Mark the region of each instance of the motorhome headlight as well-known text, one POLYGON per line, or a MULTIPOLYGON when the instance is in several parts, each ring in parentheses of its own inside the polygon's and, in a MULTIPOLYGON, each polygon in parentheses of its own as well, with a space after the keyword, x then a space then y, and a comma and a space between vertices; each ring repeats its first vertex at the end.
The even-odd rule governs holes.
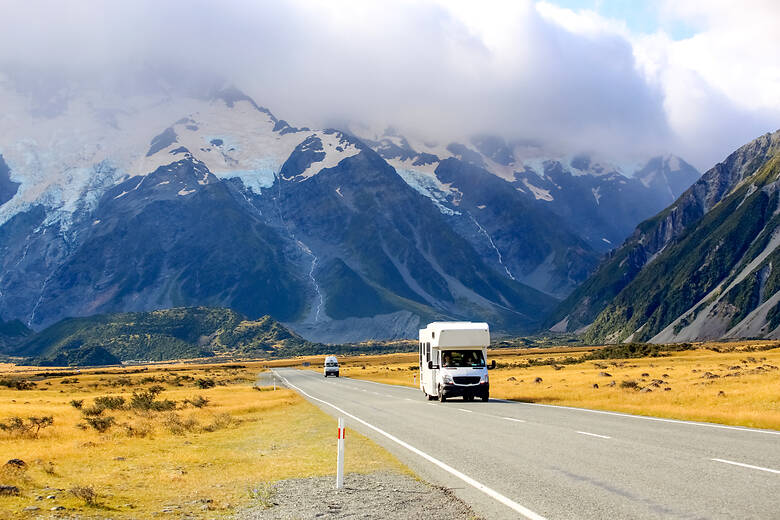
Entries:
POLYGON ((443 382, 447 384, 454 384, 454 382, 452 378, 449 374, 444 374, 442 378, 443 382))
POLYGON ((480 383, 484 384, 489 382, 489 378, 488 374, 484 374, 481 376, 480 383))

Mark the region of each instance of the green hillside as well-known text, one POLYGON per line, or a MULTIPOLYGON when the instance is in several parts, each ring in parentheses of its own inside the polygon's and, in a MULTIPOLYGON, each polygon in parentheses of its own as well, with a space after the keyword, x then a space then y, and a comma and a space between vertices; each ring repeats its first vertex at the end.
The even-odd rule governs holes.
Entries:
POLYGON ((670 244, 631 281, 598 316, 585 335, 588 342, 613 342, 626 340, 647 341, 682 316, 674 334, 688 325, 704 307, 723 299, 723 303, 709 312, 707 318, 711 323, 702 328, 704 336, 726 332, 738 323, 760 304, 767 301, 778 290, 777 271, 771 271, 772 261, 777 255, 776 250, 752 269, 741 283, 730 289, 730 283, 765 249, 776 232, 779 219, 775 214, 778 206, 777 184, 780 173, 780 154, 768 160, 730 194, 713 207, 699 222, 670 244), (687 312, 704 298, 708 299, 692 311, 687 312))
POLYGON ((120 360, 156 361, 222 355, 249 356, 266 356, 297 351, 297 349, 312 350, 315 346, 289 330, 268 315, 253 321, 230 309, 203 307, 169 309, 147 312, 108 314, 82 318, 65 319, 34 335, 12 350, 11 354, 32 358, 43 364, 65 361, 69 364, 82 364, 79 360, 90 357, 93 347, 100 347, 120 360))
POLYGON ((32 334, 32 331, 19 320, 12 320, 5 322, 0 317, 0 355, 8 352, 32 334))

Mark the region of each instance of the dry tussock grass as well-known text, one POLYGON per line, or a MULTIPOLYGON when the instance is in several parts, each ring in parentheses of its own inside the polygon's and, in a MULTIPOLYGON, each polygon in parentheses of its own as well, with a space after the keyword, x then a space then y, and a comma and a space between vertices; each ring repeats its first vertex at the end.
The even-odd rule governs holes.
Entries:
MULTIPOLYGON (((293 477, 332 474, 335 468, 335 421, 288 389, 260 392, 252 390, 260 363, 242 363, 240 368, 225 366, 170 365, 150 367, 142 373, 119 369, 83 371, 63 370, 69 375, 33 376, 50 370, 16 368, 14 375, 37 379, 33 390, 15 390, 0 386, 0 421, 16 416, 53 416, 54 423, 33 436, 15 437, 0 432, 0 465, 10 458, 20 458, 29 464, 23 473, 0 472, 0 485, 16 485, 22 490, 20 497, 0 497, 0 516, 25 518, 23 510, 27 505, 41 506, 35 496, 57 494, 57 501, 47 501, 45 506, 62 505, 84 517, 140 518, 149 517, 171 504, 177 504, 179 513, 203 514, 204 503, 218 516, 227 516, 234 507, 250 500, 248 490, 258 483, 293 477), (161 411, 131 408, 133 392, 139 393, 155 386, 162 387, 155 399, 175 401, 175 408, 161 411), (84 422, 88 418, 111 418, 111 423, 102 433, 84 422), (70 489, 91 490, 92 505, 80 494, 68 493, 70 489), (215 386, 204 389, 195 384, 198 379, 214 379, 215 386), (96 397, 102 412, 86 417, 84 410, 96 407, 96 397), (78 409, 72 402, 83 401, 78 409)), ((347 471, 364 472, 401 467, 396 460, 361 435, 349 435, 347 471)))

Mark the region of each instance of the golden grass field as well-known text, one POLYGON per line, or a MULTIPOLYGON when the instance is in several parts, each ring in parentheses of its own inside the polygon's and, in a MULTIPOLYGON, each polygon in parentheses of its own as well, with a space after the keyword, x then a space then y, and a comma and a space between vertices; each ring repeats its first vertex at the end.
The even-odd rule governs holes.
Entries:
MULTIPOLYGON (((563 365, 562 360, 592 352, 594 348, 504 349, 488 351, 488 361, 495 359, 500 367, 490 372, 491 396, 522 401, 625 412, 635 414, 780 430, 780 342, 743 341, 726 343, 703 343, 695 345, 696 349, 669 353, 668 356, 592 361, 563 365), (620 387, 623 381, 636 381, 636 389, 620 387), (530 361, 557 363, 539 366, 527 366, 530 361)), ((341 375, 398 385, 417 386, 417 353, 370 356, 340 357, 341 375)), ((312 363, 311 370, 321 370, 323 356, 304 358, 312 363)))
MULTIPOLYGON (((146 518, 167 509, 174 517, 188 514, 226 516, 235 508, 267 498, 267 483, 281 479, 331 474, 335 472, 336 421, 289 390, 252 389, 262 364, 244 363, 239 366, 152 366, 137 374, 128 369, 115 369, 100 375, 88 370, 73 376, 32 377, 49 369, 0 366, 0 379, 24 377, 37 383, 33 390, 17 390, 0 385, 0 423, 7 424, 10 417, 51 416, 55 422, 37 435, 0 430, 0 485, 13 485, 21 489, 21 496, 0 496, 0 518, 26 518, 50 513, 51 508, 61 505, 83 517, 146 518), (83 400, 82 410, 89 410, 96 396, 122 396, 127 400, 123 410, 104 410, 98 417, 113 416, 115 424, 103 434, 84 424, 84 414, 70 404, 70 400, 83 400), (146 411, 125 409, 133 394, 156 385, 164 388, 156 399, 177 401, 175 411, 146 411), (97 504, 90 505, 70 492, 73 487, 91 487, 98 493, 97 504), (28 463, 26 471, 16 471, 2 464, 15 457, 28 463), (202 389, 196 385, 196 379, 215 380, 215 387, 202 389), (198 395, 209 401, 200 409, 183 401, 196 401, 198 395), (29 506, 39 507, 41 511, 23 512, 29 506)), ((367 472, 386 469, 406 471, 392 456, 354 431, 347 438, 346 472, 367 472)))

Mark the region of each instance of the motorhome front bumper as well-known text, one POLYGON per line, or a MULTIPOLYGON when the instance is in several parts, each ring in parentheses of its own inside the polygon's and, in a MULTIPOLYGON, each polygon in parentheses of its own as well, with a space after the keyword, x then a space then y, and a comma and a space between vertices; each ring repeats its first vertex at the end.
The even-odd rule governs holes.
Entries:
POLYGON ((467 385, 451 384, 444 384, 442 387, 442 391, 445 397, 472 396, 479 397, 485 395, 489 395, 489 383, 482 383, 478 384, 467 385))

